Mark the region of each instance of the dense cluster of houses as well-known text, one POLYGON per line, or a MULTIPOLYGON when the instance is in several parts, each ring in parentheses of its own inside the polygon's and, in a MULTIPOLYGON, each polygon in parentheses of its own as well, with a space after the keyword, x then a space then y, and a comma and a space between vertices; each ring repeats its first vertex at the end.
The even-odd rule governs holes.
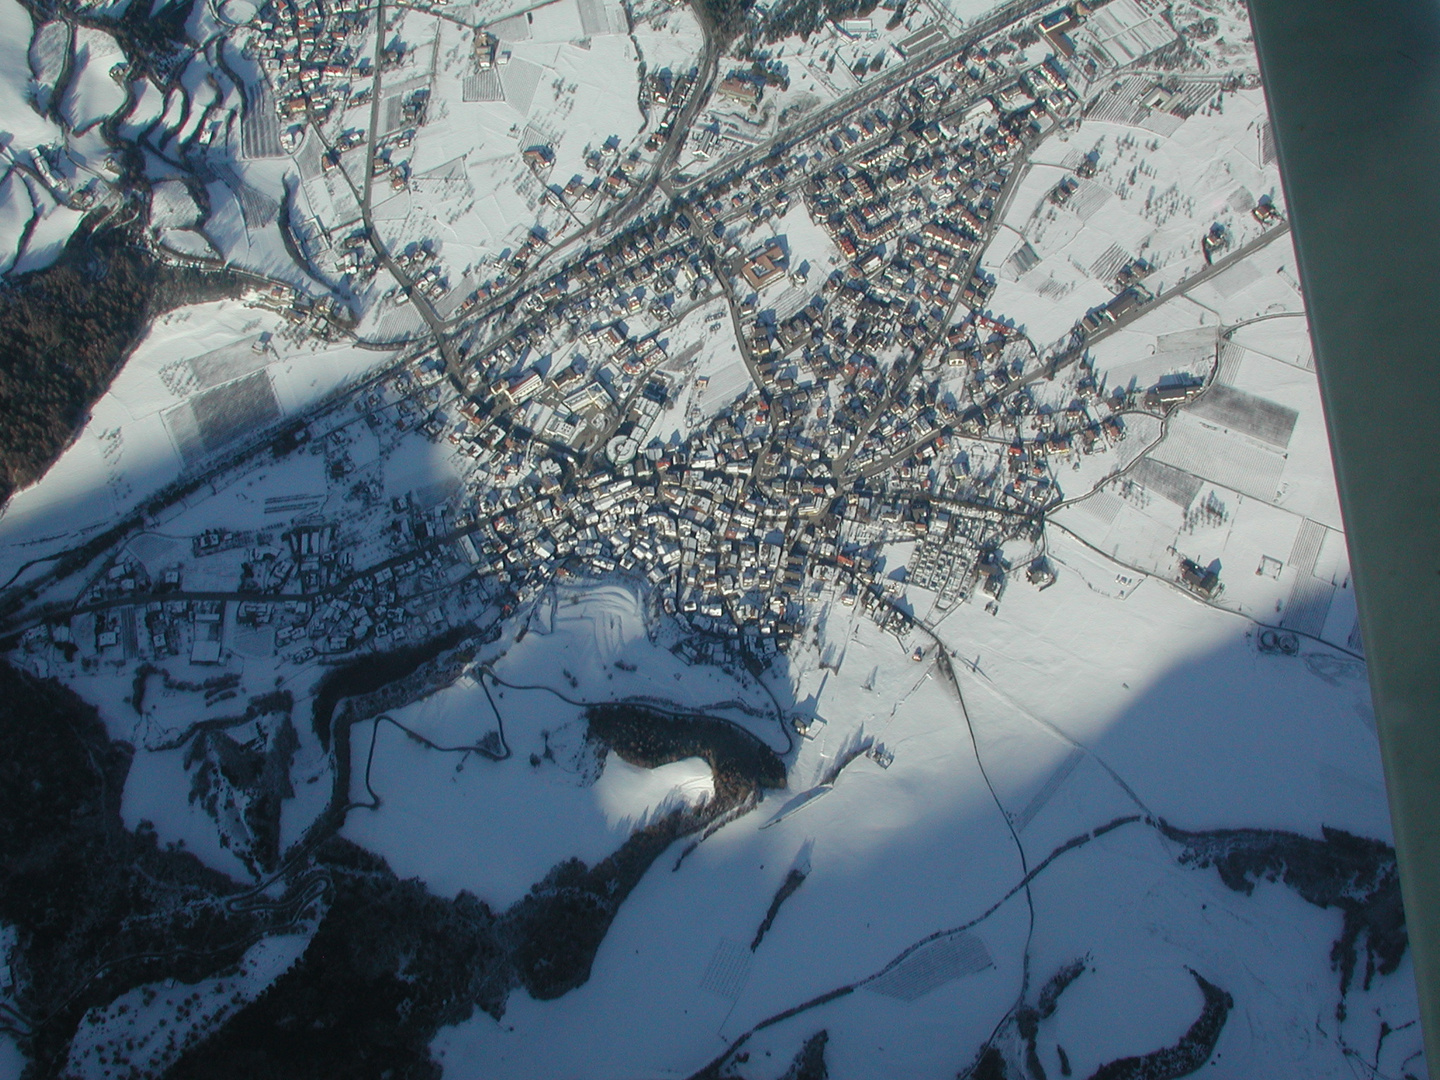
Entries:
MULTIPOLYGON (((373 59, 359 48, 370 15, 357 0, 267 0, 251 23, 258 32, 250 38, 247 48, 267 67, 276 112, 281 122, 299 127, 312 122, 319 123, 352 104, 362 104, 369 96, 368 80, 373 73, 373 59)), ((399 63, 403 56, 386 53, 386 63, 399 63)))
MULTIPOLYGON (((194 561, 242 551, 246 601, 219 616, 274 630, 276 646, 300 661, 416 640, 488 603, 523 604, 559 575, 625 573, 646 580, 657 605, 695 630, 689 658, 745 655, 761 661, 788 646, 819 598, 862 606, 890 630, 909 626, 900 594, 905 582, 935 592, 941 608, 979 596, 997 604, 1011 574, 1000 553, 1009 540, 1031 537, 1059 495, 1055 470, 1075 456, 1103 452, 1124 437, 1125 397, 1105 397, 1081 362, 1067 408, 1038 408, 1030 384, 1046 361, 1018 328, 986 310, 996 282, 978 263, 1003 208, 1017 155, 1077 103, 1057 59, 1016 71, 1002 52, 977 48, 823 131, 711 182, 554 271, 504 309, 465 319, 487 292, 479 289, 460 306, 456 342, 465 367, 458 372, 429 351, 356 397, 354 406, 375 433, 415 432, 470 459, 461 488, 437 502, 381 498, 349 461, 342 440, 320 439, 293 452, 325 454, 327 477, 347 491, 347 513, 294 526, 276 542, 246 533, 196 537, 194 561), (740 348, 754 385, 715 414, 687 416, 688 433, 661 441, 656 425, 686 384, 687 359, 673 357, 667 330, 707 305, 740 348), (839 268, 814 283, 778 226, 796 198, 839 253, 839 268), (902 576, 885 562, 894 544, 913 544, 902 576), (775 308, 780 292, 803 302, 775 308)), ((322 118, 348 95, 346 80, 365 68, 346 43, 362 22, 353 0, 270 0, 258 18, 282 116, 322 118)), ((157 618, 206 656, 217 637, 208 608, 161 601, 157 618)), ((1114 300, 1086 317, 1098 327, 1145 302, 1143 263, 1119 270, 1114 300)), ((429 245, 421 243, 395 256, 421 288, 437 296, 449 287, 429 245)), ((651 80, 647 89, 672 125, 693 85, 694 76, 651 80)), ((377 270, 362 232, 338 244, 344 270, 363 282, 377 270)), ((525 150, 527 166, 547 183, 555 155, 543 144, 525 150)), ((536 236, 508 256, 507 274, 521 275, 543 243, 536 236)), ((475 37, 476 64, 500 64, 497 39, 475 37)), ((755 84, 730 78, 717 92, 744 105, 755 84)), ((98 601, 127 586, 124 568, 96 584, 98 601)), ((617 165, 607 182, 620 195, 639 175, 617 165)), ((1054 579, 1038 559, 1026 577, 1041 588, 1054 579)), ((550 183, 553 195, 572 201, 579 193, 550 183)), ((1162 408, 1176 390, 1154 389, 1162 408)))

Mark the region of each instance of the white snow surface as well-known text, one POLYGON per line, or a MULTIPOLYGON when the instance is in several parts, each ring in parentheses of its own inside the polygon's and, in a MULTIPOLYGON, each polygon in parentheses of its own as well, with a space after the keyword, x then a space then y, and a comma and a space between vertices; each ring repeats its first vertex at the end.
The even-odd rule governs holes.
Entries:
POLYGON ((72 128, 82 130, 98 123, 118 110, 125 101, 125 89, 109 74, 114 65, 125 62, 119 45, 111 35, 88 27, 82 27, 76 30, 75 55, 76 68, 64 104, 65 115, 72 128))
MULTIPOLYGON (((381 800, 378 810, 357 810, 349 816, 343 835, 384 856, 400 877, 419 877, 437 895, 451 896, 466 889, 499 910, 513 904, 556 865, 572 857, 591 865, 609 855, 637 826, 677 805, 704 801, 713 790, 709 767, 699 759, 680 761, 653 770, 641 769, 608 754, 599 777, 577 776, 574 758, 532 766, 528 756, 545 745, 529 724, 510 734, 517 756, 499 763, 438 753, 419 746, 392 725, 379 724, 368 781, 381 800)), ((357 798, 365 798, 363 783, 373 724, 356 729, 353 753, 357 798)), ((536 711, 533 727, 565 719, 536 711)))
MULTIPOLYGON (((1021 878, 1018 854, 976 765, 976 747, 1002 807, 1027 818, 1021 838, 1031 865, 1075 835, 1123 815, 1148 814, 1194 829, 1265 825, 1315 836, 1322 824, 1383 838, 1389 831, 1366 687, 1359 670, 1336 679, 1333 651, 1309 646, 1299 658, 1256 656, 1243 619, 1204 606, 1156 581, 1119 598, 1096 594, 1062 541, 1053 552, 1062 570, 1051 590, 1012 590, 998 619, 964 606, 942 627, 942 639, 955 648, 965 712, 936 672, 836 603, 824 618, 822 639, 846 643, 839 673, 819 668, 819 650, 801 652, 791 672, 796 694, 828 722, 821 737, 800 746, 787 791, 705 841, 673 875, 658 865, 621 909, 585 986, 553 1003, 514 998, 502 1024, 479 1016, 440 1036, 434 1047, 452 1077, 640 1077, 698 1068, 721 1044, 770 1014, 876 972, 911 942, 978 917, 1021 878), (747 964, 748 974, 731 1000, 705 989, 705 973, 724 942, 746 942, 802 847, 812 871, 747 964), (828 763, 860 732, 882 740, 896 757, 887 770, 862 757, 845 769, 828 796, 762 830, 782 803, 820 780, 828 763)), ((1322 1040, 1273 1042, 1266 1033, 1331 1011, 1336 987, 1325 958, 1340 917, 1309 907, 1278 886, 1246 899, 1224 888, 1212 871, 1180 868, 1152 830, 1133 823, 1056 862, 1036 886, 1035 971, 1089 953, 1097 972, 1054 1037, 1064 1047, 1083 1045, 1087 1069, 1179 1036, 1198 1013, 1199 995, 1184 966, 1205 957, 1204 974, 1268 1017, 1260 1029, 1233 1022, 1213 1074, 1245 1077, 1260 1062, 1317 1073, 1338 1063, 1322 1040), (1284 986, 1284 1010, 1271 1012, 1271 979, 1284 986), (1263 972, 1240 958, 1266 954, 1263 972)), ((783 1063, 820 1026, 833 1033, 827 1056, 832 1076, 946 1076, 995 1023, 1018 988, 1017 954, 1027 925, 1022 893, 974 928, 996 963, 905 1005, 864 990, 781 1026, 775 1056, 783 1063)), ((1404 1007, 1403 984, 1396 978, 1384 1008, 1404 1007)))
POLYGON ((26 91, 30 75, 29 48, 34 26, 30 15, 17 0, 3 0, 0 4, 0 118, 0 132, 9 137, 13 150, 29 149, 49 142, 61 136, 57 125, 39 115, 29 102, 26 91))
MULTIPOLYGON (((283 321, 272 313, 228 300, 179 309, 159 318, 127 359, 105 394, 96 402, 83 429, 39 483, 15 493, 0 512, 0 568, 8 578, 21 564, 102 526, 181 474, 186 466, 166 418, 204 388, 187 375, 187 363, 202 356, 212 359, 207 371, 222 371, 226 363, 238 370, 265 369, 283 414, 300 412, 387 359, 389 354, 340 344, 316 351, 309 343, 298 346, 277 341, 279 353, 256 354, 250 346, 264 332, 279 332, 283 321)), ((261 500, 249 508, 257 523, 265 523, 261 500)))

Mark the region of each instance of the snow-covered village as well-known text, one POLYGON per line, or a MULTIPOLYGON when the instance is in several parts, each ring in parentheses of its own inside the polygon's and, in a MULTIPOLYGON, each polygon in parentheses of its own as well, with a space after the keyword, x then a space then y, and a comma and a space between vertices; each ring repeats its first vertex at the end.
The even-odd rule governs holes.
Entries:
POLYGON ((813 1077, 1425 1076, 1425 1065, 1349 559, 1273 137, 1245 6, 1230 0, 767 2, 223 0, 0 3, 0 270, 17 283, 70 272, 102 291, 131 273, 158 282, 122 358, 51 459, 14 479, 0 518, 0 633, 6 698, 35 703, 32 740, 75 731, 66 772, 30 784, 41 803, 77 786, 96 840, 56 834, 54 863, 92 868, 68 893, 85 933, 0 904, 0 1077, 439 1076, 450 1078, 813 1077))

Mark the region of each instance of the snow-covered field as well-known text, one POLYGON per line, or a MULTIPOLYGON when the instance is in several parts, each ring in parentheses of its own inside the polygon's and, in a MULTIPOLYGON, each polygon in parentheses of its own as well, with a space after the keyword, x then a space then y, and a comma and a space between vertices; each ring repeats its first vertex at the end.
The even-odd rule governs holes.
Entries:
MULTIPOLYGON (((372 747, 372 731, 357 730, 353 753, 357 788, 365 775, 381 804, 375 811, 358 810, 351 814, 343 835, 384 856, 400 877, 420 877, 433 892, 449 897, 466 888, 499 911, 518 900, 555 865, 571 857, 592 865, 610 854, 636 828, 677 806, 703 801, 713 789, 708 765, 695 758, 648 770, 640 769, 612 756, 596 759, 584 742, 584 725, 578 711, 543 695, 512 692, 496 703, 507 713, 506 735, 515 756, 499 764, 425 749, 396 727, 381 722, 372 747)), ((482 694, 465 715, 471 722, 487 708, 482 694)), ((394 720, 412 727, 403 709, 394 720)), ((427 724, 411 728, 430 737, 427 724)))
MULTIPOLYGON (((393 355, 341 345, 321 349, 282 335, 283 321, 273 313, 232 300, 181 309, 159 319, 137 346, 112 384, 91 410, 88 422, 40 483, 16 493, 0 511, 0 572, 8 579, 23 563, 49 554, 110 523, 191 468, 213 461, 216 453, 237 447, 237 439, 196 443, 190 409, 205 394, 256 377, 263 379, 274 408, 257 417, 251 436, 311 408, 341 387, 392 359, 393 355)), ((264 523, 263 500, 251 502, 250 521, 231 521, 236 529, 264 523)))
MULTIPOLYGON (((1038 342, 1051 342, 1069 329, 1068 313, 1104 303, 1114 294, 1108 283, 1118 266, 1141 257, 1156 269, 1144 284, 1155 294, 1174 286, 1205 267, 1200 241, 1214 225, 1225 229, 1237 249, 1263 232, 1249 212, 1263 196, 1282 206, 1278 166, 1264 151, 1261 130, 1268 122, 1263 94, 1258 88, 1224 96, 1223 108, 1207 106, 1183 121, 1174 115, 1153 113, 1128 122, 1147 83, 1130 79, 1098 104, 1074 130, 1061 130, 1039 145, 1009 204, 1001 234, 986 260, 1001 277, 992 305, 997 310, 1022 313, 1027 331, 1038 342), (1055 205, 1048 196, 1085 154, 1097 154, 1097 169, 1063 205, 1055 205), (1124 116, 1127 122, 1101 118, 1124 116)), ((1228 297, 1244 289, 1234 270, 1202 288, 1225 288, 1228 297)))
MULTIPOLYGON (((1061 579, 1045 592, 1016 588, 996 619, 967 606, 941 627, 940 638, 956 652, 963 707, 930 660, 916 665, 903 647, 834 604, 824 634, 845 644, 838 671, 819 667, 819 651, 804 650, 790 672, 796 694, 827 721, 820 737, 802 743, 786 790, 706 841, 673 873, 658 865, 617 918, 586 986, 555 1003, 516 1000, 500 1025, 482 1016, 441 1035, 435 1046, 449 1076, 640 1077, 690 1071, 764 1017, 877 972, 908 945, 986 914, 1025 874, 1007 817, 1031 868, 1063 842, 1123 815, 1143 813, 1189 829, 1267 826, 1317 836, 1322 825, 1382 837, 1389 831, 1363 668, 1320 644, 1293 658, 1257 655, 1246 620, 1208 608, 1156 581, 1121 599, 1095 593, 1058 543, 1061 579), (829 794, 767 828, 773 810, 808 788, 862 732, 894 752, 888 770, 861 756, 843 771, 829 794), (809 873, 757 950, 746 947, 772 893, 799 859, 809 873), (731 958, 725 978, 715 976, 717 958, 731 958)), ((1033 979, 1083 955, 1092 967, 1045 1033, 1048 1068, 1059 1044, 1079 1071, 1177 1039, 1200 1009, 1187 965, 1230 990, 1248 1021, 1231 1020, 1208 1074, 1245 1077, 1261 1071, 1323 1075, 1344 1066, 1332 1040, 1304 1034, 1317 1022, 1330 1025, 1338 990, 1327 956, 1341 917, 1307 906, 1281 886, 1262 886, 1251 899, 1225 889, 1213 872, 1177 866, 1173 847, 1141 823, 1115 831, 1054 862, 1034 883, 1034 931, 1023 892, 1012 896, 972 929, 993 965, 956 975, 910 1002, 866 988, 767 1030, 749 1053, 785 1064, 814 1030, 828 1028, 831 1076, 948 1076, 1006 1011, 1019 989, 1027 933, 1033 979)), ((1410 1007, 1404 969, 1352 1009, 1343 1031, 1354 1046, 1371 1046, 1381 1018, 1399 1019, 1410 1007)))

